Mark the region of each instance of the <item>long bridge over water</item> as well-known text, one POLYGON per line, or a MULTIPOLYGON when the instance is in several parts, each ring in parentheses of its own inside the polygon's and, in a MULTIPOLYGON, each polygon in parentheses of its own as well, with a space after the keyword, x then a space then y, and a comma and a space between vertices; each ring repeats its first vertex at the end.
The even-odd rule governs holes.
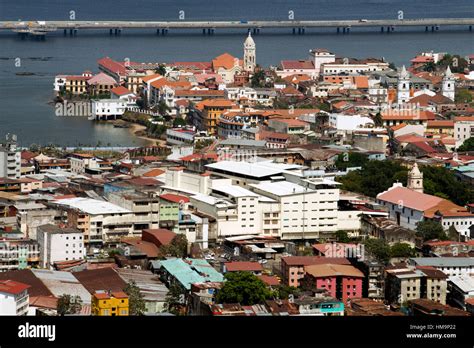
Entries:
POLYGON ((156 30, 157 34, 166 35, 170 30, 191 29, 202 30, 203 34, 213 35, 216 30, 233 29, 240 29, 252 31, 256 34, 262 29, 290 29, 294 34, 304 34, 307 28, 335 28, 337 33, 349 33, 352 28, 376 28, 382 32, 391 33, 398 27, 417 27, 429 31, 435 32, 443 27, 464 27, 470 31, 474 28, 474 18, 425 18, 423 19, 370 19, 348 20, 306 20, 302 21, 290 20, 274 21, 276 20, 260 21, 186 21, 182 20, 176 21, 80 21, 0 21, 0 30, 9 30, 24 35, 44 36, 48 33, 64 30, 64 34, 76 35, 79 30, 108 30, 110 34, 119 35, 123 30, 136 29, 145 29, 156 30))

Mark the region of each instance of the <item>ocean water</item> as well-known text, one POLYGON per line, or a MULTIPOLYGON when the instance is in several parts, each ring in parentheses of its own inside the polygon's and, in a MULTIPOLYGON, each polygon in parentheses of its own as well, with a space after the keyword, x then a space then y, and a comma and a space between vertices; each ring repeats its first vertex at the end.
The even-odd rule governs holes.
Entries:
MULTIPOLYGON (((73 37, 65 36, 60 32, 49 35, 45 41, 23 40, 13 33, 0 31, 0 135, 9 132, 17 134, 22 145, 51 143, 72 146, 97 143, 126 146, 141 145, 144 141, 134 138, 127 129, 118 129, 106 124, 98 124, 79 117, 56 117, 52 104, 54 75, 79 73, 87 69, 97 72, 97 60, 104 56, 120 59, 129 58, 133 61, 155 62, 208 60, 224 52, 242 56, 242 45, 247 33, 237 30, 218 31, 212 36, 203 36, 200 31, 172 31, 166 36, 157 36, 154 30, 123 31, 121 37, 109 36, 107 31, 84 31, 73 37), (33 76, 18 76, 17 72, 32 72, 33 76)), ((327 19, 396 18, 402 10, 405 18, 474 17, 474 0, 452 0, 448 4, 443 0, 255 0, 164 0, 136 0, 132 1, 114 0, 0 0, 0 20, 68 20, 72 10, 77 20, 177 20, 181 10, 187 20, 287 20, 289 11, 293 11, 296 19, 327 19)), ((382 57, 398 65, 405 64, 418 52, 434 50, 465 55, 474 53, 474 33, 461 27, 427 34, 423 28, 399 30, 390 34, 380 34, 377 29, 353 29, 350 35, 336 35, 335 30, 307 29, 305 35, 292 35, 289 30, 263 30, 255 38, 257 49, 257 62, 263 66, 278 65, 282 59, 305 59, 310 48, 324 47, 344 57, 382 57)))

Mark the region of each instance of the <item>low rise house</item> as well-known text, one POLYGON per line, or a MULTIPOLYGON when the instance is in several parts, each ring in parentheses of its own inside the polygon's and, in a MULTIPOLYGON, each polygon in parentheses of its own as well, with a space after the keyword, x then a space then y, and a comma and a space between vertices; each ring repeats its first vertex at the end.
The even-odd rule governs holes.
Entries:
POLYGON ((123 292, 109 292, 104 290, 102 291, 98 291, 93 294, 91 302, 92 304, 92 315, 99 316, 129 316, 129 299, 128 295, 123 292))
POLYGON ((256 275, 261 275, 263 270, 263 266, 259 263, 258 262, 244 261, 234 261, 232 262, 227 262, 223 264, 223 273, 232 272, 250 272, 256 275))

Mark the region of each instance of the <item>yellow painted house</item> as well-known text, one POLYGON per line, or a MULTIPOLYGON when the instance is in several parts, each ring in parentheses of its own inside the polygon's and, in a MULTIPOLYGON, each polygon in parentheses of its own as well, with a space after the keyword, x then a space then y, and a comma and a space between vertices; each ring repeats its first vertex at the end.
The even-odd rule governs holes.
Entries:
POLYGON ((92 296, 92 315, 101 316, 129 316, 129 299, 127 294, 123 292, 112 292, 110 293, 106 291, 96 291, 92 296))

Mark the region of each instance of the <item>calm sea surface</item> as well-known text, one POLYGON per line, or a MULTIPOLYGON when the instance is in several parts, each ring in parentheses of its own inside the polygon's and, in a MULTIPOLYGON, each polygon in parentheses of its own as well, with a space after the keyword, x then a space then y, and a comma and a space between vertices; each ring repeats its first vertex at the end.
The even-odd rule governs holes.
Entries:
MULTIPOLYGON (((63 73, 79 73, 86 69, 97 71, 96 60, 106 55, 116 59, 130 58, 133 62, 208 60, 226 51, 241 57, 245 33, 241 31, 217 31, 214 36, 203 36, 200 31, 172 31, 166 36, 157 36, 153 30, 145 31, 124 31, 120 37, 109 36, 107 31, 79 32, 77 37, 65 37, 59 32, 48 36, 46 41, 22 40, 13 33, 0 32, 0 138, 7 132, 16 133, 22 145, 50 143, 73 146, 80 144, 105 144, 130 146, 144 143, 130 135, 129 131, 91 122, 85 118, 55 117, 53 106, 47 103, 51 100, 54 76, 63 73), (32 72, 33 76, 17 76, 16 72, 32 72), (16 58, 21 58, 21 67, 15 67, 16 58)), ((137 0, 131 1, 111 0, 0 0, 0 20, 68 20, 72 10, 78 20, 178 20, 179 11, 184 11, 186 20, 287 20, 289 11, 293 11, 296 19, 330 19, 397 18, 398 11, 403 11, 405 18, 450 17, 474 17, 474 0, 336 0, 151 0, 137 0)), ((264 30, 255 38, 258 63, 265 66, 276 65, 283 59, 305 59, 310 48, 325 47, 339 55, 350 57, 384 57, 398 65, 405 64, 419 51, 442 51, 461 54, 474 54, 474 33, 469 33, 466 28, 443 30, 435 34, 425 33, 423 29, 398 30, 391 34, 381 34, 375 29, 354 29, 350 35, 336 35, 334 30, 306 30, 306 35, 293 35, 287 30, 264 30)))

